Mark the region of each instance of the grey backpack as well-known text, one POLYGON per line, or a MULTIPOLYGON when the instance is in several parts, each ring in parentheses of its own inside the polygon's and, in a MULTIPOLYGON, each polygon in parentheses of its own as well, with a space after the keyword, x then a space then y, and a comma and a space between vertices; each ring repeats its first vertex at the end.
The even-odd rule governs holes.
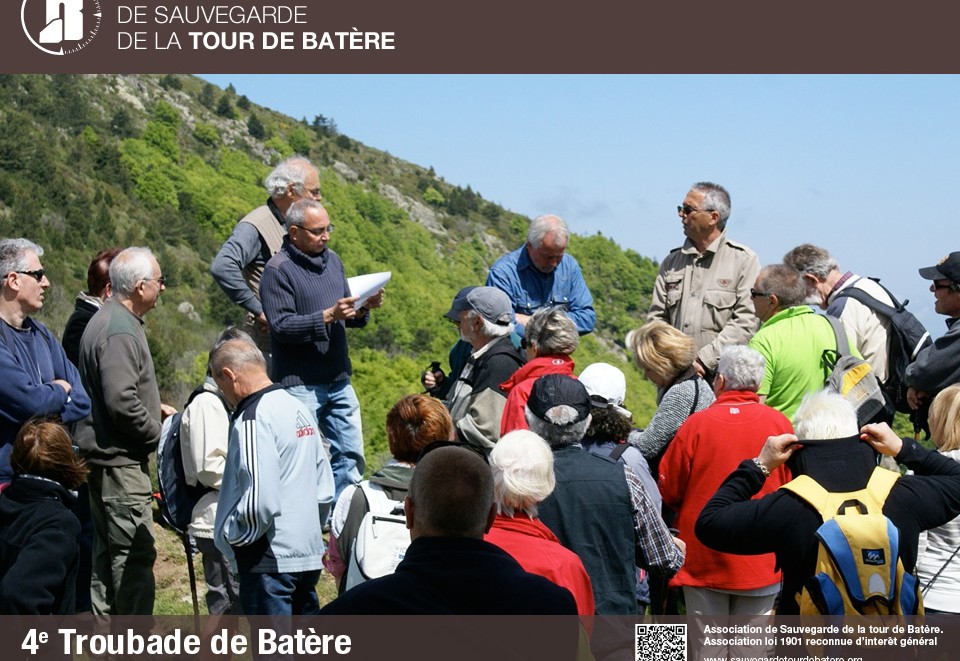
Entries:
POLYGON ((858 424, 862 425, 870 421, 885 408, 886 402, 879 382, 873 369, 866 361, 851 354, 846 333, 840 320, 830 315, 825 315, 835 334, 837 349, 824 350, 822 356, 823 363, 830 371, 825 383, 849 401, 857 412, 858 424))

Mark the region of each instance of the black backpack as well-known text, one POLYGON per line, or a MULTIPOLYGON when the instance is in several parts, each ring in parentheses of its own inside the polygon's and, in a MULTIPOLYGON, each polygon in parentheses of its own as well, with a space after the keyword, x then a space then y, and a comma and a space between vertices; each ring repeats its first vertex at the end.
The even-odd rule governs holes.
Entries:
POLYGON ((875 278, 869 278, 882 287, 893 303, 893 307, 882 303, 864 291, 853 286, 849 286, 837 292, 837 297, 846 296, 858 301, 867 307, 890 320, 890 338, 887 363, 888 377, 880 386, 889 405, 902 413, 911 413, 906 397, 907 387, 905 380, 905 373, 907 368, 916 358, 920 351, 932 343, 929 334, 921 322, 910 312, 906 310, 907 301, 901 303, 875 278))
POLYGON ((190 485, 186 482, 182 450, 181 420, 184 411, 197 396, 205 392, 217 395, 227 411, 227 406, 221 394, 207 390, 201 384, 191 394, 182 410, 167 418, 163 424, 157 454, 157 470, 160 498, 157 504, 166 523, 179 533, 184 534, 192 520, 194 507, 201 497, 214 489, 198 485, 190 485))

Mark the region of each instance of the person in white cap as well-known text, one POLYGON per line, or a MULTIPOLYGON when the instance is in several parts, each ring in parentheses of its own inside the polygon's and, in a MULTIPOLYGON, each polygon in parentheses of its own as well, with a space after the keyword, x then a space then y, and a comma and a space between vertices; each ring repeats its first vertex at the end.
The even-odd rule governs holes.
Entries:
MULTIPOLYGON (((633 427, 631 412, 622 406, 627 392, 625 374, 618 368, 607 363, 593 363, 585 368, 579 378, 586 388, 591 400, 591 422, 581 443, 584 449, 589 453, 623 463, 636 474, 656 511, 661 511, 662 501, 655 478, 652 474, 648 463, 638 448, 626 440, 633 427)), ((650 581, 646 571, 638 567, 636 596, 638 605, 649 605, 651 601, 650 581)))
POLYGON ((623 462, 637 473, 658 509, 661 501, 655 478, 651 473, 648 463, 638 448, 625 441, 632 428, 632 413, 622 406, 626 395, 626 381, 624 373, 616 367, 607 363, 593 363, 585 368, 579 378, 586 388, 591 400, 591 423, 582 442, 584 449, 594 455, 606 457, 623 462))

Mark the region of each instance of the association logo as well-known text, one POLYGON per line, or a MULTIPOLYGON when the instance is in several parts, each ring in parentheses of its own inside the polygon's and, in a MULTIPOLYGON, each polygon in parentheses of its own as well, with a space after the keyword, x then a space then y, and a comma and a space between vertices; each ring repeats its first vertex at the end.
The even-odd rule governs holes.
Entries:
POLYGON ((79 51, 88 45, 98 34, 101 23, 101 9, 99 0, 23 0, 21 11, 21 24, 28 39, 38 49, 51 55, 65 55, 79 51))

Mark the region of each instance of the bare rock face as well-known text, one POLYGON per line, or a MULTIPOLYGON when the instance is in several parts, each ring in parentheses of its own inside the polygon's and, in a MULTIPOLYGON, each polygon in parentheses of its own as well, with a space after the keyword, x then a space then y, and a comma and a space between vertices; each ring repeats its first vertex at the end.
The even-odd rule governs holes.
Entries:
POLYGON ((189 302, 185 301, 180 303, 177 307, 178 312, 194 322, 200 322, 200 317, 193 305, 189 302))
POLYGON ((378 192, 397 206, 407 212, 411 219, 422 225, 432 233, 436 235, 446 236, 448 232, 441 223, 437 212, 419 200, 406 196, 392 185, 381 183, 378 188, 378 192))
POLYGON ((359 177, 356 171, 346 164, 340 161, 337 161, 333 164, 332 168, 344 178, 348 181, 354 182, 358 180, 359 177))
POLYGON ((141 112, 145 112, 145 107, 140 97, 144 94, 143 85, 138 76, 116 76, 116 93, 124 102, 129 104, 141 112))

